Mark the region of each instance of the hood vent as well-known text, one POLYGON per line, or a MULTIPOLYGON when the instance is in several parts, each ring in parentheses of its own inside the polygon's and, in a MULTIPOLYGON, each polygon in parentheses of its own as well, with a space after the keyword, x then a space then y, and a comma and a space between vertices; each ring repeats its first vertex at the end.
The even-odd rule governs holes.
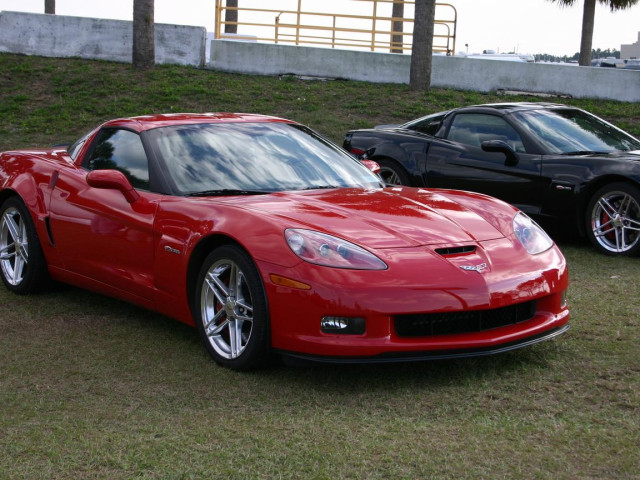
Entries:
POLYGON ((473 253, 476 249, 476 245, 469 245, 465 246, 449 247, 443 248, 439 248, 435 249, 435 252, 443 256, 449 256, 465 254, 473 253))

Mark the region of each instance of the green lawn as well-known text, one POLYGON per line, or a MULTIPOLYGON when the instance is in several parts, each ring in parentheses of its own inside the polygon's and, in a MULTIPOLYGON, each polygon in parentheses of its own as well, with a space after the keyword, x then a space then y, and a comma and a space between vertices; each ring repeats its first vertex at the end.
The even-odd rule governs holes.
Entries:
MULTIPOLYGON (((581 242, 564 240, 559 243, 569 262, 572 281, 568 296, 572 309, 572 330, 553 341, 494 357, 403 365, 296 368, 280 366, 252 373, 237 373, 218 367, 206 354, 194 330, 170 319, 72 287, 58 286, 41 295, 20 297, 0 288, 0 479, 250 479, 394 479, 441 478, 640 479, 640 258, 616 259, 597 254, 581 242)), ((70 141, 108 118, 153 112, 204 111, 244 111, 279 115, 301 121, 339 142, 349 128, 402 121, 457 105, 506 100, 498 96, 443 90, 412 94, 405 86, 336 81, 323 82, 223 74, 170 66, 139 73, 126 65, 75 60, 58 60, 0 54, 0 150, 70 141)), ((640 104, 562 99, 615 122, 640 136, 640 104)))

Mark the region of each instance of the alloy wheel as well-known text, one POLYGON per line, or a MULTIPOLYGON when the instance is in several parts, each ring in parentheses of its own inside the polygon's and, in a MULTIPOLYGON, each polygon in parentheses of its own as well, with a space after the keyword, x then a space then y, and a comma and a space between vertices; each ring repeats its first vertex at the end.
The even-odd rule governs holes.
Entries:
POLYGON ((620 190, 614 190, 606 193, 598 199, 593 208, 591 215, 591 227, 595 241, 605 250, 612 253, 624 253, 634 248, 640 240, 640 206, 635 198, 628 193, 620 190))
POLYGON ((0 220, 0 265, 4 278, 10 285, 17 286, 23 281, 25 271, 29 261, 29 242, 26 223, 19 212, 16 208, 11 207, 5 210, 0 220))
POLYGON ((234 359, 240 356, 245 350, 250 341, 253 328, 253 303, 247 280, 244 273, 234 261, 227 259, 220 259, 211 266, 205 276, 201 294, 201 316, 206 337, 210 344, 217 354, 226 359, 234 359))

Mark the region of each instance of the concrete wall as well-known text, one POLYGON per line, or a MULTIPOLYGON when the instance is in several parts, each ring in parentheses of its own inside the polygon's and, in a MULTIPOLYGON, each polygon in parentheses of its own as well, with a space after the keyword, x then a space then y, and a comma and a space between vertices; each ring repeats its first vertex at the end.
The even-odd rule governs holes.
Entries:
MULTIPOLYGON (((14 12, 3 11, 0 15, 0 52, 5 52, 54 57, 75 57, 123 62, 132 62, 132 22, 126 21, 14 12)), ((155 42, 156 62, 203 67, 205 59, 205 28, 197 27, 155 24, 155 42)))
MULTIPOLYGON (((634 102, 640 101, 640 72, 616 69, 555 64, 524 63, 457 57, 434 56, 432 67, 432 86, 486 92, 501 90, 511 90, 571 96, 579 98, 598 98, 634 102)), ((409 83, 410 56, 396 54, 263 44, 214 40, 211 44, 208 68, 230 72, 272 75, 287 74, 348 79, 382 83, 409 83)))
MULTIPOLYGON (((156 62, 195 66, 224 71, 266 75, 290 74, 389 83, 409 83, 410 59, 408 55, 267 44, 226 40, 214 40, 210 42, 210 57, 205 65, 206 30, 201 27, 156 24, 156 62)), ((640 102, 640 71, 547 64, 522 63, 457 57, 433 56, 432 86, 485 92, 509 90, 565 95, 584 98, 598 98, 634 102, 640 102)), ((75 57, 123 62, 131 62, 132 22, 65 16, 10 12, 1 12, 0 17, 0 52, 5 52, 56 57, 75 57)))

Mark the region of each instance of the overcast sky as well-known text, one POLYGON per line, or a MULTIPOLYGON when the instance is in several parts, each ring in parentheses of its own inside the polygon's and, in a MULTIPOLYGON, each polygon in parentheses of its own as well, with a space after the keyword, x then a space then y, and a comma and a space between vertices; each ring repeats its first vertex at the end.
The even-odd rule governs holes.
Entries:
MULTIPOLYGON (((464 51, 467 43, 469 53, 490 49, 502 52, 515 51, 522 53, 547 53, 555 55, 572 55, 579 50, 582 15, 582 2, 572 8, 563 8, 548 0, 443 0, 456 6, 458 19, 456 51, 464 51)), ((620 50, 621 44, 631 44, 637 42, 640 29, 640 4, 616 14, 598 4, 596 15, 593 48, 620 50)), ((214 0, 155 0, 155 22, 202 26, 212 33, 214 28, 214 0)), ((61 15, 90 16, 104 18, 131 20, 133 0, 56 0, 56 13, 61 15)), ((358 2, 351 0, 302 0, 303 10, 314 11, 332 9, 337 13, 347 5, 355 5, 368 15, 370 11, 369 2, 358 2)), ((0 10, 43 13, 44 0, 0 0, 0 10)), ((279 3, 290 5, 292 0, 277 0, 261 1, 251 0, 251 7, 274 8, 279 3)))

